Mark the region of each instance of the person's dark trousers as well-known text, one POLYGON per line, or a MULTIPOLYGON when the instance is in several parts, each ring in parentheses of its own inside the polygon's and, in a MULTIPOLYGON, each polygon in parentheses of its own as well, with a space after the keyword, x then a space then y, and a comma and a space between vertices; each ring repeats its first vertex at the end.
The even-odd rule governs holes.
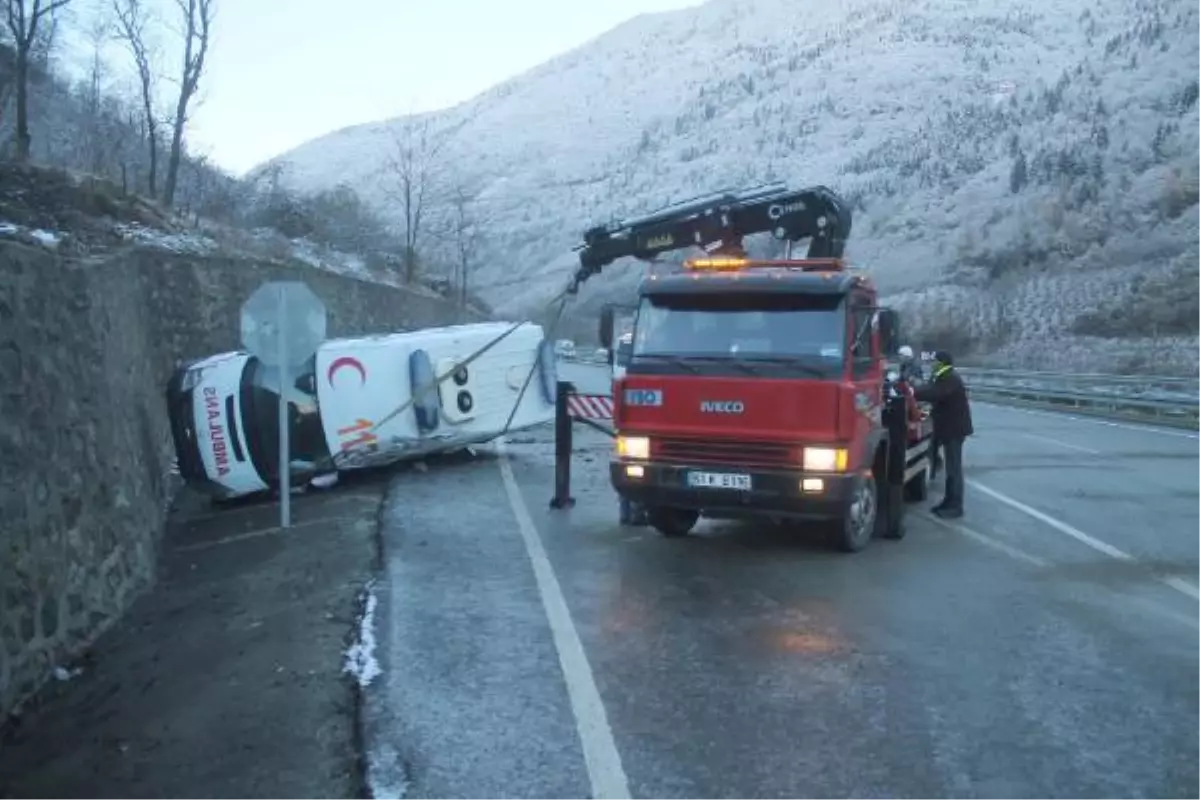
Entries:
POLYGON ((935 479, 942 469, 942 458, 940 452, 940 443, 936 436, 932 436, 930 443, 930 458, 931 468, 929 476, 931 480, 935 479))
POLYGON ((933 510, 960 515, 963 511, 963 495, 964 487, 963 464, 963 438, 942 439, 941 444, 944 454, 945 480, 945 492, 943 501, 933 510))

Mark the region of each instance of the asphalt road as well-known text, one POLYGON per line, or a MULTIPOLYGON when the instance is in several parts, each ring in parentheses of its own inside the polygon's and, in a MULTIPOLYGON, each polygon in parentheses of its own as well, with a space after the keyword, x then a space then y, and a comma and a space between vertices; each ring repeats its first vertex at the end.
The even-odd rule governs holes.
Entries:
POLYGON ((915 509, 903 542, 877 541, 860 554, 846 555, 763 526, 705 522, 686 540, 665 540, 648 528, 620 527, 605 467, 611 443, 600 434, 580 429, 574 466, 575 509, 551 512, 552 458, 548 434, 518 436, 502 450, 399 475, 383 519, 388 568, 380 587, 379 656, 385 674, 369 691, 366 719, 377 795, 434 797, 1115 796, 1196 797, 1198 785, 1197 439, 1192 435, 976 404, 976 435, 967 445, 967 516, 948 524, 915 509))

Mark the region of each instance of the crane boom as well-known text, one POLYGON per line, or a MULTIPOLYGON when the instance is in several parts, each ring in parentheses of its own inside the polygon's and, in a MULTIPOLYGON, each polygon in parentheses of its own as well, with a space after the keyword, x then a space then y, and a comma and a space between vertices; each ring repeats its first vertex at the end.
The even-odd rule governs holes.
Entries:
POLYGON ((833 191, 823 185, 794 190, 777 183, 739 191, 724 191, 695 198, 642 216, 593 227, 585 232, 583 244, 578 248, 580 263, 570 291, 606 266, 624 256, 650 260, 663 253, 695 247, 708 248, 715 245, 740 245, 742 237, 768 231, 777 239, 792 242, 810 238, 807 258, 841 258, 851 229, 852 214, 849 206, 833 191))

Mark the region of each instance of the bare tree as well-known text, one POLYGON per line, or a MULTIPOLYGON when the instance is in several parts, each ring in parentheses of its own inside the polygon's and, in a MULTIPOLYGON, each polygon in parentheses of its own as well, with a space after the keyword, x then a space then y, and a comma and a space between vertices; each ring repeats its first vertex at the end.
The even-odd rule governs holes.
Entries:
POLYGON ((174 202, 183 148, 183 138, 187 120, 188 107, 197 91, 204 68, 210 40, 211 28, 215 14, 215 0, 174 0, 183 16, 184 52, 182 74, 173 122, 172 136, 162 201, 169 207, 174 202))
POLYGON ((192 217, 193 227, 200 228, 201 216, 213 187, 215 173, 207 155, 192 153, 189 159, 186 179, 181 182, 182 190, 182 206, 180 210, 184 218, 192 217))
POLYGON ((435 178, 441 152, 448 139, 434 135, 429 116, 417 117, 409 116, 402 121, 398 130, 393 132, 394 150, 389 156, 387 166, 392 185, 385 190, 389 198, 399 203, 403 219, 403 261, 405 282, 411 284, 416 280, 419 265, 424 223, 433 198, 435 178))
POLYGON ((15 68, 15 60, 14 51, 8 46, 8 37, 7 26, 0 26, 0 122, 3 122, 3 114, 9 103, 15 84, 14 76, 15 68))
POLYGON ((478 210, 478 204, 460 183, 451 191, 451 210, 450 229, 454 252, 454 283, 457 287, 458 301, 461 310, 466 311, 468 298, 468 287, 473 261, 481 236, 482 219, 478 210))
POLYGON ((52 25, 54 13, 68 5, 73 0, 3 0, 7 27, 12 37, 15 52, 16 106, 16 160, 21 163, 29 163, 31 150, 32 138, 29 130, 28 109, 28 92, 30 57, 44 25, 52 25))
POLYGON ((103 56, 103 48, 111 33, 110 22, 101 6, 91 21, 86 31, 86 37, 90 50, 90 62, 82 94, 85 123, 82 160, 90 174, 100 176, 109 162, 107 149, 111 143, 105 141, 107 132, 106 127, 105 88, 106 66, 103 56))
POLYGON ((145 129, 148 160, 148 193, 151 198, 156 198, 158 193, 158 162, 159 146, 158 123, 154 100, 154 72, 152 66, 153 54, 146 31, 148 13, 141 0, 113 0, 113 11, 115 15, 118 37, 127 47, 135 63, 140 89, 142 108, 142 123, 145 129))

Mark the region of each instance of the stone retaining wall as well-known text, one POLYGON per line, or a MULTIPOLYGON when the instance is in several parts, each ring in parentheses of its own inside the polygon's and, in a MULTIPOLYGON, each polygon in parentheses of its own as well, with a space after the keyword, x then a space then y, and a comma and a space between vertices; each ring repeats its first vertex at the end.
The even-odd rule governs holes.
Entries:
POLYGON ((441 300, 300 265, 258 262, 227 257, 186 256, 140 248, 86 261, 63 259, 48 251, 11 242, 0 242, 0 681, 0 721, 47 678, 55 666, 87 646, 125 611, 132 599, 153 580, 160 532, 173 488, 169 475, 173 454, 162 391, 177 361, 238 348, 240 304, 265 280, 303 279, 328 306, 330 337, 454 322, 455 309, 441 300))

